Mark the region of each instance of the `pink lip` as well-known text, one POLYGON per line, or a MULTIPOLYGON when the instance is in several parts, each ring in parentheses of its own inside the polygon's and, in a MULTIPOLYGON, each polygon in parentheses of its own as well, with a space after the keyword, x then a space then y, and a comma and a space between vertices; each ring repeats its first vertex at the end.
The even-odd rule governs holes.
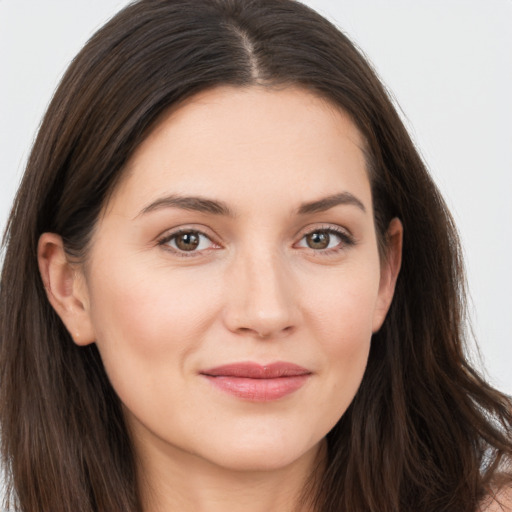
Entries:
POLYGON ((292 393, 304 385, 311 375, 310 371, 300 366, 291 363, 279 362, 263 365, 251 362, 242 362, 220 366, 199 372, 205 377, 216 387, 239 398, 251 401, 269 401, 276 400, 292 393))

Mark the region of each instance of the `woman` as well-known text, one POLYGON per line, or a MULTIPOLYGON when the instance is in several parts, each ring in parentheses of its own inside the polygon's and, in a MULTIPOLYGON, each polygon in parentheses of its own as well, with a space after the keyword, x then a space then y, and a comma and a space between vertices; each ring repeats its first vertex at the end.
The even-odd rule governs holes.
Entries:
POLYGON ((142 0, 123 10, 92 38, 67 71, 41 126, 9 221, 1 291, 1 410, 3 454, 11 488, 11 507, 24 511, 165 511, 169 510, 434 511, 498 510, 507 506, 508 465, 511 452, 509 399, 488 386, 469 365, 464 356, 462 259, 452 219, 376 76, 345 36, 309 8, 288 0, 142 0))

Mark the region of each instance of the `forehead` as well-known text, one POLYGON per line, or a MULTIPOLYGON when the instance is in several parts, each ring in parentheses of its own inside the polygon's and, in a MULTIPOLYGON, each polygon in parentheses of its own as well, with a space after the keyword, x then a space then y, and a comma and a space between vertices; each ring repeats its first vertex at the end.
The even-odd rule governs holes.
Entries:
POLYGON ((192 97, 163 115, 153 130, 138 148, 128 163, 124 176, 114 193, 113 201, 122 198, 124 202, 141 203, 152 200, 158 194, 191 194, 204 196, 223 195, 228 200, 245 204, 252 198, 285 200, 296 198, 302 201, 348 188, 357 193, 371 205, 364 149, 364 141, 358 129, 347 114, 327 101, 300 88, 290 87, 279 89, 258 86, 239 88, 225 86, 207 90, 192 97))

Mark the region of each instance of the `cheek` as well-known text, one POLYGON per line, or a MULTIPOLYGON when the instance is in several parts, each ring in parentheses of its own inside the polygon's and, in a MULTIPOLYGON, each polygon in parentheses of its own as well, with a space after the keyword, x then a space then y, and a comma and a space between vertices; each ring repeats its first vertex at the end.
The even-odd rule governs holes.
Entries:
POLYGON ((98 347, 108 374, 115 388, 129 375, 158 375, 159 366, 167 372, 170 368, 181 374, 182 364, 187 355, 198 347, 203 334, 216 317, 215 307, 219 302, 217 295, 218 286, 211 286, 209 281, 197 276, 191 279, 191 273, 170 270, 163 267, 118 260, 115 266, 111 262, 97 269, 91 280, 95 285, 91 292, 91 316, 96 335, 98 347), (103 272, 102 268, 108 268, 110 273, 103 272))
POLYGON ((303 294, 307 302, 303 309, 308 312, 311 328, 317 331, 325 342, 327 352, 342 350, 355 351, 360 343, 371 338, 374 316, 377 304, 379 285, 379 270, 377 265, 359 264, 345 268, 322 279, 317 279, 315 290, 303 294))
POLYGON ((309 327, 315 331, 321 344, 321 352, 326 372, 324 399, 332 412, 331 421, 337 421, 346 410, 359 388, 367 363, 372 335, 373 318, 378 296, 378 271, 373 271, 371 266, 366 266, 366 272, 361 273, 354 271, 343 273, 324 283, 324 292, 309 295, 309 304, 307 308, 310 313, 309 327))

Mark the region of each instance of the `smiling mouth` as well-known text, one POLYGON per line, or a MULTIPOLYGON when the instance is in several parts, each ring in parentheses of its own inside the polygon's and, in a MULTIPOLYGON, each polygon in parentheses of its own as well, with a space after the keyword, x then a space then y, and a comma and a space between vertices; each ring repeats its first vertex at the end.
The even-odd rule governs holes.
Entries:
POLYGON ((286 396, 300 389, 311 377, 312 372, 302 367, 292 363, 278 362, 266 365, 250 362, 242 362, 217 367, 199 372, 215 387, 242 400, 261 402, 277 400, 286 396))

